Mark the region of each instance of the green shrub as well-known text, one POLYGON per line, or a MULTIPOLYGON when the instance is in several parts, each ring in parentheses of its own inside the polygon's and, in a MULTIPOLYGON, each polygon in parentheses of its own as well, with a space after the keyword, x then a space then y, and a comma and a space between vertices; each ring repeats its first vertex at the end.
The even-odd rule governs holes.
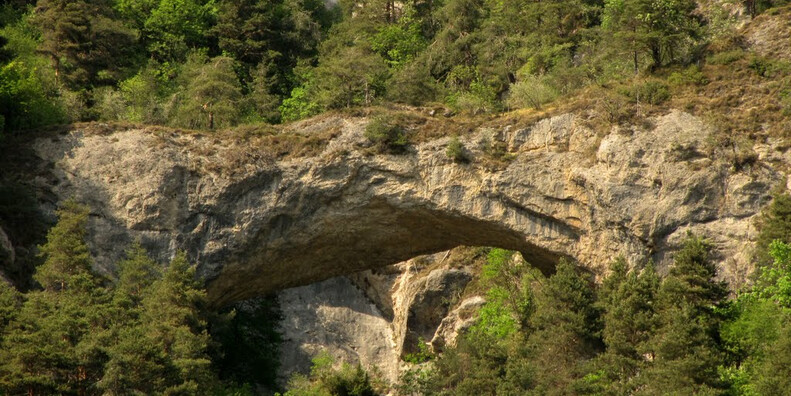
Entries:
POLYGON ((653 105, 658 105, 670 99, 670 94, 669 87, 664 82, 657 80, 649 80, 642 83, 636 83, 622 91, 622 93, 636 103, 647 103, 653 105))
POLYGON ((110 87, 101 87, 93 91, 94 107, 98 114, 100 120, 111 121, 120 120, 124 119, 126 115, 127 107, 122 94, 118 91, 110 87))
POLYGON ((744 50, 740 49, 736 49, 734 50, 720 52, 710 56, 707 61, 711 64, 716 65, 728 65, 744 58, 745 54, 744 50))
POLYGON ((447 146, 446 153, 447 157, 454 161, 459 163, 468 162, 469 160, 466 150, 464 146, 457 136, 452 137, 447 146))
POLYGON ((294 121, 312 116, 320 112, 321 110, 320 106, 316 103, 308 98, 307 90, 301 86, 293 89, 289 98, 284 99, 279 108, 282 121, 286 122, 290 121, 294 121))
POLYGON ((508 106, 515 109, 529 107, 538 109, 543 105, 556 99, 558 95, 554 88, 543 82, 537 77, 531 76, 526 79, 511 85, 509 96, 507 102, 508 106))
POLYGON ((748 66, 751 69, 759 76, 764 77, 770 77, 771 73, 774 68, 772 61, 763 57, 755 56, 750 59, 748 66))
POLYGON ((389 117, 383 116, 379 116, 372 119, 365 128, 365 137, 375 145, 380 152, 402 152, 406 147, 408 142, 405 130, 401 126, 394 122, 389 117))
POLYGON ((418 341, 417 346, 418 351, 413 353, 409 353, 404 356, 403 360, 408 363, 415 364, 420 364, 428 361, 434 358, 434 354, 430 351, 428 346, 425 340, 421 336, 418 341))
POLYGON ((497 93, 494 88, 480 81, 474 81, 470 84, 469 89, 456 91, 446 97, 446 104, 452 109, 457 112, 463 113, 474 114, 489 113, 498 110, 497 93))
POLYGON ((672 85, 680 86, 683 85, 705 85, 709 82, 698 66, 693 65, 682 71, 672 73, 668 78, 668 82, 672 85))
POLYGON ((783 114, 787 116, 791 116, 791 89, 786 89, 779 94, 780 102, 782 108, 783 114))
POLYGON ((7 132, 31 129, 46 125, 61 123, 68 120, 64 111, 52 93, 48 92, 34 68, 22 62, 15 61, 0 67, 0 114, 4 119, 4 128, 7 132))
POLYGON ((291 378, 288 385, 289 390, 283 396, 327 395, 372 396, 380 394, 378 383, 360 365, 352 366, 344 363, 340 369, 334 369, 334 358, 324 351, 313 358, 310 376, 296 375, 291 378))

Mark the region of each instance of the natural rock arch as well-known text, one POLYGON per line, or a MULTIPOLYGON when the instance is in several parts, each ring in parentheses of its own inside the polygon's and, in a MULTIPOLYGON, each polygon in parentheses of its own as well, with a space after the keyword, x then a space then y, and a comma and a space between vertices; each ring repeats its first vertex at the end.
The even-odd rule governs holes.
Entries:
POLYGON ((374 155, 366 146, 363 118, 326 117, 291 126, 290 139, 326 136, 326 142, 307 155, 274 159, 266 138, 234 138, 145 130, 95 134, 77 128, 66 134, 37 139, 33 147, 40 158, 37 183, 46 209, 53 209, 57 201, 73 196, 92 207, 89 237, 99 267, 109 271, 130 241, 139 238, 154 256, 164 261, 183 248, 198 264, 213 304, 220 305, 268 292, 396 262, 460 245, 496 246, 521 251, 527 260, 548 272, 559 256, 575 257, 583 266, 599 273, 614 256, 623 255, 633 263, 652 256, 661 265, 689 228, 714 239, 724 260, 721 271, 725 278, 740 277, 745 259, 734 253, 744 250, 753 234, 750 218, 757 213, 780 174, 769 166, 735 171, 715 154, 705 155, 708 130, 697 118, 675 111, 654 120, 655 130, 614 130, 603 137, 585 126, 578 116, 566 115, 540 121, 528 128, 481 128, 461 138, 473 158, 471 164, 456 164, 445 156, 446 138, 416 144, 404 155, 374 155), (486 153, 494 140, 505 146, 513 160, 494 160, 486 153), (678 156, 677 146, 694 155, 678 156))

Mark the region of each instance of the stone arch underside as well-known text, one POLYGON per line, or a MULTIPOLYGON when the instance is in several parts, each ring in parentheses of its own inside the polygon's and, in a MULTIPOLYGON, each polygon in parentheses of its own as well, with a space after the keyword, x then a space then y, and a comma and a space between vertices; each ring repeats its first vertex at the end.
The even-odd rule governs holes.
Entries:
POLYGON ((269 219, 267 227, 250 241, 250 250, 243 254, 245 261, 236 261, 225 264, 223 272, 209 283, 209 291, 213 300, 222 303, 244 299, 263 292, 298 286, 333 277, 397 263, 416 256, 447 250, 460 245, 497 247, 520 251, 527 261, 547 273, 551 272, 559 257, 569 255, 563 250, 558 250, 558 246, 573 246, 578 239, 580 231, 553 219, 540 216, 525 209, 506 206, 498 201, 470 202, 470 206, 485 207, 489 215, 477 217, 453 208, 439 206, 429 201, 410 202, 398 197, 374 196, 363 202, 338 201, 318 210, 310 216, 279 214, 269 219), (513 221, 503 221, 504 217, 513 221))

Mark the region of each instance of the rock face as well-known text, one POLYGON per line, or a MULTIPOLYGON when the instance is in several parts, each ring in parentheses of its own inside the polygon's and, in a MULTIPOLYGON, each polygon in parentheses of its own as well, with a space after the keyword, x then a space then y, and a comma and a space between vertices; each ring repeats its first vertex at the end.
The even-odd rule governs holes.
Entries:
POLYGON ((280 378, 284 383, 294 372, 309 373, 310 359, 322 351, 328 352, 336 361, 362 365, 368 368, 375 368, 389 382, 396 383, 402 368, 410 366, 401 360, 420 350, 418 344, 430 345, 435 351, 447 345, 453 345, 459 333, 473 323, 476 313, 485 301, 477 295, 459 301, 468 283, 474 277, 473 266, 481 263, 461 263, 447 251, 437 254, 418 257, 395 265, 336 278, 279 292, 278 297, 283 318, 280 328, 284 339, 281 349, 281 365, 280 378))
POLYGON ((280 326, 283 337, 281 348, 281 379, 284 383, 295 372, 309 373, 311 359, 322 351, 328 351, 338 362, 359 363, 367 368, 376 367, 391 383, 397 380, 400 359, 396 353, 395 340, 390 323, 367 297, 345 277, 337 277, 325 281, 280 292, 278 298, 284 316, 280 326))
MULTIPOLYGON (((162 261, 182 248, 199 266, 199 274, 207 278, 209 297, 217 306, 273 291, 396 263, 419 255, 443 251, 458 245, 499 247, 521 251, 527 261, 549 272, 559 256, 570 256, 595 273, 602 273, 608 261, 621 254, 634 266, 651 257, 663 268, 687 230, 704 233, 716 243, 721 277, 740 285, 748 267, 743 253, 755 235, 751 218, 768 202, 770 189, 782 180, 782 173, 764 160, 737 170, 724 152, 710 144, 709 128, 696 117, 675 111, 648 121, 654 126, 648 130, 617 127, 606 133, 596 133, 587 126, 584 115, 568 114, 546 119, 526 128, 503 127, 479 129, 461 137, 473 160, 467 164, 456 164, 445 156, 447 137, 414 145, 403 155, 372 155, 363 134, 367 119, 331 116, 291 127, 294 134, 305 137, 335 131, 315 156, 273 160, 247 140, 136 130, 106 134, 87 134, 78 129, 64 135, 39 139, 34 143, 42 171, 35 180, 41 195, 63 200, 73 196, 91 207, 89 243, 100 267, 108 271, 130 241, 137 239, 162 261), (499 167, 486 166, 486 148, 499 141, 513 158, 499 167)), ((765 151, 786 158, 786 153, 771 145, 765 151)))

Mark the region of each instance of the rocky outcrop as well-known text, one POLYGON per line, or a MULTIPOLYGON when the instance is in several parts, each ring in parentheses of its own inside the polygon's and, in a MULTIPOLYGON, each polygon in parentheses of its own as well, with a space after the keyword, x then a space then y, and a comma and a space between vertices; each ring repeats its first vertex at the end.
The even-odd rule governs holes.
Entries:
MULTIPOLYGON (((687 230, 703 232, 716 243, 722 277, 738 285, 743 279, 749 264, 741 254, 755 236, 751 219, 769 199, 769 189, 783 179, 773 163, 759 161, 747 167, 736 166, 709 138, 710 130, 700 119, 677 110, 645 122, 651 127, 615 127, 606 133, 588 128, 586 114, 568 114, 546 119, 527 127, 482 127, 461 137, 473 160, 465 164, 454 163, 445 154, 448 137, 413 145, 404 155, 374 155, 363 135, 366 118, 330 116, 290 127, 290 134, 307 139, 315 135, 330 136, 311 156, 274 159, 252 138, 231 138, 138 129, 108 134, 86 134, 80 129, 34 142, 41 163, 36 181, 41 196, 62 200, 72 196, 91 206, 89 241, 98 265, 108 271, 128 243, 136 238, 162 261, 182 248, 199 266, 199 273, 207 280, 210 299, 218 305, 277 290, 396 263, 418 255, 442 251, 460 245, 501 247, 521 251, 529 262, 549 272, 559 256, 571 256, 588 269, 600 274, 612 258, 623 254, 632 265, 652 257, 663 269, 687 230), (492 167, 487 160, 493 141, 505 145, 508 156, 492 167)), ((788 156, 783 146, 771 147, 772 155, 788 156)))
POLYGON ((309 373, 312 358, 325 350, 339 362, 358 363, 367 368, 375 368, 388 380, 394 383, 398 377, 400 360, 395 347, 395 340, 390 321, 386 319, 370 300, 345 277, 337 277, 325 281, 283 291, 277 294, 283 316, 280 327, 283 338, 280 357, 281 363, 280 378, 284 383, 294 372, 309 373))
POLYGON ((281 366, 280 377, 284 381, 296 372, 307 374, 310 369, 310 359, 325 350, 337 361, 376 369, 384 379, 396 384, 402 368, 410 366, 403 359, 420 350, 418 344, 430 345, 435 352, 447 345, 454 345, 458 334, 473 324, 477 311, 485 301, 479 295, 460 300, 468 283, 474 276, 472 265, 461 261, 449 251, 437 254, 419 257, 391 266, 331 279, 310 285, 281 291, 278 296, 283 317, 280 328, 284 341, 281 347, 281 366))

